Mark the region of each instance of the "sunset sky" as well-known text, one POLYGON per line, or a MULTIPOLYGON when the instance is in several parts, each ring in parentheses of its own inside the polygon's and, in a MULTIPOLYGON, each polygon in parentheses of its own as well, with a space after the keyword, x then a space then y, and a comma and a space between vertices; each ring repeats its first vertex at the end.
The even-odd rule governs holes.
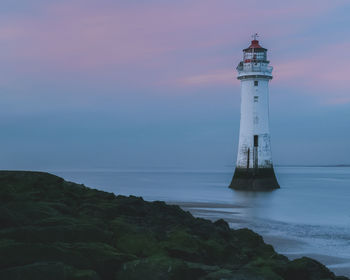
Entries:
POLYGON ((242 56, 242 49, 249 46, 252 34, 257 32, 262 46, 268 49, 268 56, 274 69, 270 89, 270 124, 274 164, 333 164, 350 163, 350 31, 350 2, 346 0, 245 1, 219 0, 178 1, 46 0, 2 0, 0 6, 0 129, 0 169, 70 169, 109 168, 126 169, 164 167, 179 168, 218 168, 234 164, 237 151, 240 109, 240 89, 235 68, 242 56))

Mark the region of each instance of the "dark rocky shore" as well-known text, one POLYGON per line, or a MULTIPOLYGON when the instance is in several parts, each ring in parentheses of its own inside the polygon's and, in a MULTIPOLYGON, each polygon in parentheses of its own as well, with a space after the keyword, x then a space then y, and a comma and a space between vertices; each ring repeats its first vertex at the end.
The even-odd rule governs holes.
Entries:
POLYGON ((119 196, 65 181, 61 178, 47 173, 2 171, 0 175, 0 279, 32 280, 47 279, 79 279, 83 280, 102 279, 190 279, 295 280, 349 279, 345 277, 337 277, 322 264, 309 258, 302 258, 292 261, 274 251, 273 247, 264 243, 262 237, 248 229, 231 230, 225 221, 219 220, 214 223, 204 219, 196 218, 174 205, 167 205, 163 202, 146 202, 142 198, 119 196))

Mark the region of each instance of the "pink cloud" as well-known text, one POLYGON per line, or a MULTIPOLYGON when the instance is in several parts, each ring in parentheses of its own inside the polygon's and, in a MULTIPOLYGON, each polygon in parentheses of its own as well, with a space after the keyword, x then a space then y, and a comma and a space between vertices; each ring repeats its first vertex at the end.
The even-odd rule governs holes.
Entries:
POLYGON ((350 99, 348 79, 348 65, 350 62, 350 58, 345 55, 350 47, 350 43, 342 43, 322 47, 319 49, 304 55, 298 59, 288 60, 276 65, 274 73, 276 83, 281 85, 286 84, 291 85, 296 88, 301 88, 301 87, 310 89, 309 93, 323 98, 324 102, 329 103, 348 103, 350 99))
MULTIPOLYGON (((8 65, 16 65, 2 79, 15 83, 19 76, 32 76, 38 79, 57 79, 57 74, 68 79, 84 77, 81 79, 110 81, 129 84, 135 81, 142 86, 152 87, 167 84, 179 85, 187 87, 215 84, 237 84, 233 64, 235 52, 241 50, 243 41, 248 43, 250 33, 262 30, 263 40, 271 45, 277 40, 287 40, 293 44, 290 34, 294 34, 304 28, 304 21, 316 18, 345 3, 345 1, 306 1, 299 0, 291 2, 268 1, 261 5, 261 1, 249 1, 241 2, 225 0, 219 1, 203 0, 153 3, 143 4, 100 2, 78 0, 76 1, 62 1, 52 4, 47 4, 34 16, 29 15, 25 17, 5 19, 0 27, 0 37, 5 43, 2 62, 8 65), (232 58, 220 52, 221 48, 232 48, 232 58), (232 64, 232 70, 228 69, 232 64)), ((306 56, 301 59, 285 61, 275 65, 276 84, 286 82, 290 84, 296 79, 303 85, 313 87, 313 80, 319 79, 332 85, 342 84, 343 73, 328 69, 317 60, 323 54, 321 53, 314 58, 306 56), (324 72, 314 71, 315 68, 324 69, 324 72), (311 78, 305 79, 307 73, 311 78)))
POLYGON ((3 31, 6 36, 6 30, 23 43, 15 48, 17 58, 29 58, 74 67, 93 67, 113 63, 127 63, 156 57, 163 53, 170 53, 174 51, 208 47, 230 42, 228 31, 232 33, 232 38, 237 38, 232 42, 237 43, 248 37, 247 29, 256 29, 259 16, 263 16, 269 28, 277 33, 288 32, 291 27, 283 28, 273 28, 273 22, 297 13, 299 17, 304 16, 310 16, 310 8, 316 14, 330 8, 329 3, 318 2, 317 6, 306 3, 302 5, 293 4, 275 5, 259 5, 259 9, 252 9, 260 1, 248 1, 242 5, 229 1, 216 2, 207 0, 187 2, 177 4, 161 3, 145 5, 134 5, 124 6, 116 4, 100 5, 92 5, 90 1, 64 2, 50 5, 43 9, 40 16, 34 17, 28 17, 21 20, 10 21, 9 26, 3 31), (246 29, 234 28, 243 24, 247 27, 246 29))
POLYGON ((187 86, 196 86, 217 85, 226 85, 239 84, 236 80, 236 75, 233 70, 234 69, 230 69, 226 70, 220 70, 215 72, 195 75, 183 78, 178 80, 178 85, 187 86))

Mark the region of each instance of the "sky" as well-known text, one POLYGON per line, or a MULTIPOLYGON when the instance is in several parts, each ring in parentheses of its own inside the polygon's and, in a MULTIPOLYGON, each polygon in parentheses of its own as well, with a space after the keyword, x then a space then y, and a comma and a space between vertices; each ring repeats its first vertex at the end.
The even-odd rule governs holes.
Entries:
POLYGON ((249 46, 252 34, 258 33, 261 45, 269 50, 268 57, 274 69, 270 89, 270 124, 273 158, 275 165, 318 164, 339 164, 350 163, 350 85, 349 80, 350 50, 350 2, 346 0, 277 1, 187 0, 170 1, 78 0, 2 0, 0 6, 0 168, 41 170, 52 169, 98 169, 179 168, 208 169, 234 165, 237 152, 240 110, 240 86, 235 68, 242 57, 242 49, 249 46))

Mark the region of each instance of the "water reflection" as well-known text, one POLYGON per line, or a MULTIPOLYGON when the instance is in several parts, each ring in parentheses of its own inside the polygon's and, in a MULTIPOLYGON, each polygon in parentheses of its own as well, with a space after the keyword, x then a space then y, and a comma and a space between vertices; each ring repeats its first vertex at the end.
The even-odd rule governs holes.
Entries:
POLYGON ((241 191, 233 190, 232 200, 234 205, 242 205, 241 215, 247 219, 254 220, 260 217, 266 218, 272 215, 268 212, 271 212, 274 204, 276 203, 274 201, 278 190, 259 192, 245 191, 241 191))

